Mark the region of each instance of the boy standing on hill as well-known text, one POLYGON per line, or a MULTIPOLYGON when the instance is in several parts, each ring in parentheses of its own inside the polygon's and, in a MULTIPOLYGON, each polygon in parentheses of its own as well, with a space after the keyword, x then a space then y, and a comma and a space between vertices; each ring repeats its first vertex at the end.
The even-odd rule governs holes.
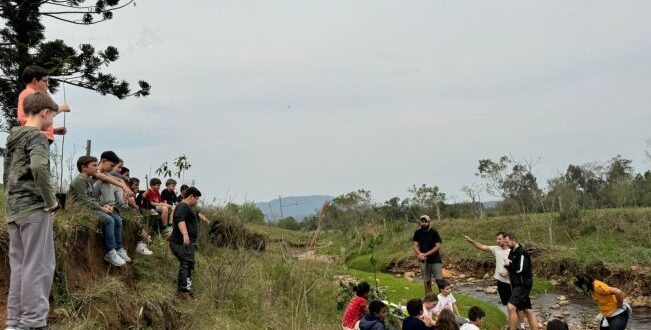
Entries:
POLYGON ((7 144, 4 156, 4 172, 3 179, 6 197, 6 209, 10 241, 9 252, 9 261, 11 270, 9 291, 7 302, 7 328, 24 328, 37 329, 46 328, 46 321, 49 310, 49 297, 55 266, 52 213, 58 206, 50 181, 49 144, 47 138, 41 132, 51 126, 58 108, 56 104, 45 92, 38 91, 25 96, 23 105, 25 120, 24 126, 13 128, 7 139, 7 144))
MULTIPOLYGON (((26 125, 27 117, 24 108, 24 101, 26 97, 34 93, 39 92, 47 93, 48 91, 49 74, 46 69, 36 65, 29 65, 22 71, 21 79, 26 86, 24 90, 19 95, 17 107, 17 115, 20 125, 26 125)), ((67 131, 65 127, 53 128, 53 122, 42 130, 51 145, 54 140, 54 135, 65 135, 67 131)), ((58 107, 57 112, 69 112, 70 108, 65 103, 58 107)))
POLYGON ((170 248, 173 253, 180 263, 180 268, 178 273, 177 290, 177 295, 180 299, 187 300, 193 299, 193 295, 191 289, 191 277, 195 262, 195 247, 197 238, 198 220, 197 214, 192 208, 197 205, 201 193, 196 187, 190 187, 183 196, 184 197, 175 209, 173 217, 173 230, 169 240, 170 248))

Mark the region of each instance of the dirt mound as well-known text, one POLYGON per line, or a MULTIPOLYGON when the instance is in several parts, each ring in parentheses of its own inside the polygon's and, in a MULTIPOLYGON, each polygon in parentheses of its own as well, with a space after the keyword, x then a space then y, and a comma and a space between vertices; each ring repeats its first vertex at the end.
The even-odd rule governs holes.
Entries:
MULTIPOLYGON (((97 318, 102 325, 108 328, 127 328, 137 323, 158 328, 177 328, 179 316, 166 302, 149 301, 141 306, 138 305, 137 292, 133 277, 133 271, 131 263, 124 267, 113 267, 103 261, 104 251, 103 240, 99 225, 96 229, 86 225, 71 225, 55 219, 54 235, 56 256, 56 269, 50 298, 51 310, 48 320, 49 323, 55 323, 69 316, 70 311, 81 314, 90 319, 97 318)), ((10 269, 8 259, 8 244, 0 243, 0 316, 0 324, 4 324, 6 317, 6 301, 9 285, 10 269)), ((135 255, 136 232, 139 224, 134 220, 124 219, 123 245, 130 255, 135 255)), ((0 242, 8 242, 6 227, 0 229, 0 242)), ((87 223, 97 223, 97 219, 88 219, 87 223)), ((64 213, 56 216, 62 218, 68 216, 64 213)))

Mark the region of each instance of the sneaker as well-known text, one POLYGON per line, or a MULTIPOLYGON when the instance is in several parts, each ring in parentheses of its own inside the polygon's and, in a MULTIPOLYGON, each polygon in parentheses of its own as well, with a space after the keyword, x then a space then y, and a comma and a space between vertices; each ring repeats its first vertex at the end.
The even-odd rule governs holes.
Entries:
POLYGON ((156 216, 158 215, 158 211, 157 213, 154 209, 150 209, 152 210, 149 210, 150 215, 156 216))
POLYGON ((170 225, 167 225, 163 230, 161 235, 167 240, 171 236, 173 229, 174 228, 170 225))
POLYGON ((148 249, 147 245, 143 242, 138 242, 136 248, 136 252, 140 253, 140 254, 148 256, 148 255, 152 255, 153 253, 152 251, 148 249))
POLYGON ((110 251, 104 256, 105 261, 109 262, 111 265, 121 267, 119 266, 124 266, 126 262, 120 257, 114 249, 110 251))
POLYGON ((120 248, 120 249, 116 251, 117 255, 121 258, 126 262, 131 262, 131 260, 127 254, 127 252, 124 248, 120 248))

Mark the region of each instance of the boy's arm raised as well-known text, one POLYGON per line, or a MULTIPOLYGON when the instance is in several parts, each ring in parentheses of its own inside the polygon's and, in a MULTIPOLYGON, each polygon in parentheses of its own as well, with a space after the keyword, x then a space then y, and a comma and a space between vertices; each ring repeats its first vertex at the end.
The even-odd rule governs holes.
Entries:
POLYGON ((35 182, 46 205, 46 210, 51 210, 57 207, 57 201, 54 192, 54 190, 50 182, 49 150, 48 142, 44 136, 40 132, 35 142, 29 147, 30 162, 30 170, 35 182))

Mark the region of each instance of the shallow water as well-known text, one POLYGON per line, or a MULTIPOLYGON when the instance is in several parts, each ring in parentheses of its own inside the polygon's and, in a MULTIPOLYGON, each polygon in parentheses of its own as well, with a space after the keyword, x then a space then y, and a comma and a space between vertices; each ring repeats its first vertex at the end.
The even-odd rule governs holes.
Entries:
MULTIPOLYGON (((586 296, 575 294, 567 294, 551 292, 538 295, 532 299, 532 305, 541 319, 544 315, 546 319, 554 318, 562 318, 571 324, 580 324, 585 320, 595 318, 598 314, 597 306, 586 296), (558 303, 557 297, 561 295, 565 295, 570 304, 557 309, 551 307, 558 303), (563 311, 569 312, 569 315, 563 315, 563 311)), ((485 286, 478 286, 475 284, 465 284, 455 287, 456 291, 496 305, 506 314, 506 308, 501 303, 497 294, 488 294, 483 291, 477 291, 476 288, 485 288, 485 286)), ((628 329, 635 330, 651 330, 651 308, 646 308, 638 307, 633 309, 632 317, 629 320, 628 329)))

